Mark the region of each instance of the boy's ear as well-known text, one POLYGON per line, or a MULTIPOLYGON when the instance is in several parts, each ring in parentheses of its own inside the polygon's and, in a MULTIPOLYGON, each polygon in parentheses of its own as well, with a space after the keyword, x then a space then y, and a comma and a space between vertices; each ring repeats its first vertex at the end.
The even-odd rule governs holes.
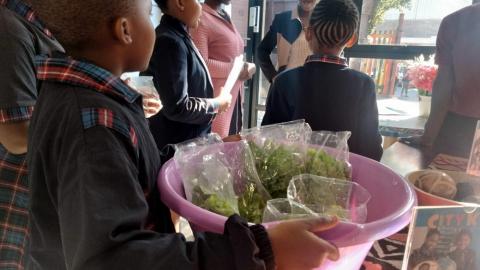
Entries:
POLYGON ((357 43, 358 39, 358 35, 355 33, 350 39, 347 43, 345 47, 347 48, 351 48, 352 47, 357 43))
POLYGON ((177 9, 182 12, 185 10, 185 5, 184 0, 173 0, 173 6, 177 9))
POLYGON ((114 35, 116 39, 120 42, 125 45, 131 44, 133 42, 132 33, 132 28, 130 22, 127 18, 123 17, 121 17, 116 19, 113 25, 114 25, 114 35))

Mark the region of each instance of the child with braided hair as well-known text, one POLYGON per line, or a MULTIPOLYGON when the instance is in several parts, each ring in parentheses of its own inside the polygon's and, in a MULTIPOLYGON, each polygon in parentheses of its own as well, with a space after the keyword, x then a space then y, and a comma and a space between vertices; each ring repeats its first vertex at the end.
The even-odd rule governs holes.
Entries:
POLYGON ((378 129, 378 111, 376 102, 375 85, 372 79, 366 74, 349 68, 346 59, 341 57, 345 47, 349 47, 356 43, 357 38, 356 34, 359 23, 359 15, 356 5, 350 0, 321 0, 315 7, 310 18, 310 24, 305 35, 314 54, 309 56, 303 66, 285 71, 278 76, 271 86, 267 99, 265 116, 261 125, 272 124, 300 119, 305 119, 314 130, 343 131, 350 131, 352 135, 349 141, 349 148, 353 152, 379 161, 383 153, 381 145, 382 139, 378 129))

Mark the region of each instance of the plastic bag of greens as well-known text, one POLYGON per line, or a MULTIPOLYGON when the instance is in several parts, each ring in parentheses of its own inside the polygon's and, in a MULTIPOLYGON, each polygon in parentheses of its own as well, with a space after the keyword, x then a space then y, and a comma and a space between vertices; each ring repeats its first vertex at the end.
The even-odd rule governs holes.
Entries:
POLYGON ((367 218, 367 204, 371 197, 368 191, 358 184, 353 182, 307 174, 295 176, 289 184, 287 198, 305 206, 314 212, 320 215, 333 215, 343 220, 350 221, 356 223, 364 223, 367 218))
POLYGON ((237 199, 233 187, 233 178, 226 162, 225 154, 219 150, 223 149, 223 145, 218 135, 211 134, 206 137, 197 138, 183 143, 177 144, 174 159, 179 172, 183 180, 185 192, 187 199, 196 205, 205 209, 222 215, 229 216, 235 213, 239 213, 237 199))
POLYGON ((265 209, 263 217, 263 223, 269 222, 285 220, 294 219, 299 219, 313 217, 318 217, 319 215, 315 213, 304 205, 298 203, 292 200, 286 199, 281 199, 277 199, 269 200, 265 209))
POLYGON ((253 154, 257 171, 262 183, 273 198, 285 198, 288 185, 292 177, 305 172, 305 159, 307 148, 307 143, 310 137, 311 131, 310 127, 302 120, 290 122, 246 130, 241 133, 242 138, 248 141, 253 154))
POLYGON ((215 140, 199 145, 189 143, 189 147, 178 147, 175 156, 175 160, 177 164, 184 183, 185 191, 188 199, 195 204, 210 211, 227 216, 237 213, 251 222, 260 222, 266 203, 270 198, 268 194, 261 184, 255 169, 253 158, 247 143, 243 141, 227 143, 219 143, 215 140))
POLYGON ((317 132, 312 132, 309 142, 310 145, 306 155, 305 172, 310 174, 340 179, 351 179, 351 166, 349 162, 349 155, 348 140, 352 133, 347 131, 343 132, 337 132, 319 131, 317 132))

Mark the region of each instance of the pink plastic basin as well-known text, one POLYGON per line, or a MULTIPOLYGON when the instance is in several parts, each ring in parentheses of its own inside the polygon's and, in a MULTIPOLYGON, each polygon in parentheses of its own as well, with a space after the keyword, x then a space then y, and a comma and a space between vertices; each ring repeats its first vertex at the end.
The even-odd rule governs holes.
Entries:
MULTIPOLYGON (((320 233, 319 236, 337 245, 340 249, 341 259, 336 262, 327 261, 320 269, 346 270, 359 269, 372 246, 374 241, 391 236, 409 224, 414 207, 417 203, 416 195, 412 186, 400 176, 385 166, 373 160, 354 154, 350 154, 350 160, 353 170, 352 175, 354 180, 368 190, 372 197, 367 206, 367 220, 365 224, 357 224, 342 222, 333 229, 320 233)), ((163 166, 158 178, 158 184, 163 202, 171 209, 187 219, 195 231, 206 231, 218 233, 223 233, 225 223, 227 218, 200 208, 185 199, 182 180, 179 175, 174 162, 170 160, 163 166)), ((263 224, 267 227, 276 225, 272 224, 263 224)))

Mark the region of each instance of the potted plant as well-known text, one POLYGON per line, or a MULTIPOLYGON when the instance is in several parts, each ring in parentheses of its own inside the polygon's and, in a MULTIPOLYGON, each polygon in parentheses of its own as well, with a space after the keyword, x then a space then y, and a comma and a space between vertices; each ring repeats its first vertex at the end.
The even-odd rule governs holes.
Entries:
POLYGON ((428 117, 430 112, 433 83, 437 73, 437 66, 429 64, 416 64, 409 67, 407 74, 411 84, 413 86, 418 90, 419 102, 419 115, 423 117, 428 117))

